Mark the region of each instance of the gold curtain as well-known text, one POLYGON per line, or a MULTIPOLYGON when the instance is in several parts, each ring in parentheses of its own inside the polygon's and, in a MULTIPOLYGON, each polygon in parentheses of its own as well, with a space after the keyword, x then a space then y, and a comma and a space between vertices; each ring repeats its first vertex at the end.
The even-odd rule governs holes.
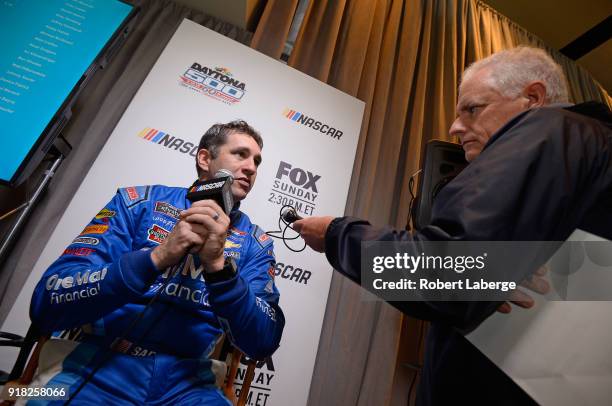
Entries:
MULTIPOLYGON (((364 101, 366 106, 345 213, 366 218, 378 225, 390 224, 400 227, 406 226, 410 193, 408 187, 409 177, 420 168, 421 151, 429 139, 451 140, 447 132, 453 119, 460 75, 467 65, 494 52, 523 44, 545 48, 563 68, 568 78, 572 101, 599 100, 612 106, 612 99, 583 69, 504 16, 477 0, 311 0, 289 61, 289 65, 364 101)), ((385 303, 362 300, 368 294, 340 275, 334 273, 309 399, 310 405, 337 405, 406 404, 410 374, 402 373, 400 350, 407 340, 416 343, 416 332, 403 333, 408 325, 398 312, 385 303)), ((269 34, 279 30, 268 22, 259 25, 254 37, 284 42, 287 36, 269 34)), ((280 53, 266 50, 282 48, 257 40, 251 45, 278 59, 280 53)), ((282 11, 292 18, 295 8, 282 11)), ((274 8, 278 2, 270 0, 267 7, 274 8)))
POLYGON ((266 6, 258 24, 258 28, 253 37, 250 45, 261 52, 274 58, 279 59, 282 53, 299 0, 267 0, 266 6))

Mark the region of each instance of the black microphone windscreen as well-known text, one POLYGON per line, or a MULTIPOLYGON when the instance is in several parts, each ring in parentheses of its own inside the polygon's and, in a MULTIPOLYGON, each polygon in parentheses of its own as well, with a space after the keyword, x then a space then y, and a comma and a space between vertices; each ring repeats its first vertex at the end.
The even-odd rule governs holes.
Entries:
POLYGON ((282 212, 281 216, 285 222, 290 224, 298 220, 304 219, 296 212, 295 208, 289 207, 288 207, 282 212))

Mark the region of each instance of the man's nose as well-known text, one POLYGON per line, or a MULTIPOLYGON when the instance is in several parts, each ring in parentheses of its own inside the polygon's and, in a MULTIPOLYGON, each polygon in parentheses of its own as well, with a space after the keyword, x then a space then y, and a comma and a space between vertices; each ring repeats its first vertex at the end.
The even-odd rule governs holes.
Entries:
POLYGON ((455 136, 460 137, 464 135, 466 131, 465 125, 461 121, 460 117, 457 117, 454 121, 449 129, 449 135, 451 136, 455 136))
POLYGON ((243 166, 242 167, 243 172, 248 175, 252 175, 256 173, 257 169, 257 167, 253 158, 250 158, 245 161, 243 166))

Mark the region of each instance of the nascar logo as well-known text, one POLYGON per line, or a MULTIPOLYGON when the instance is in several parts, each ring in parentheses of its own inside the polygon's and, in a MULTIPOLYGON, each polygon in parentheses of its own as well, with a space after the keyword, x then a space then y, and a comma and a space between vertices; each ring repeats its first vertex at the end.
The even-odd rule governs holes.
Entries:
POLYGON ((190 189, 190 193, 202 191, 219 188, 223 186, 224 185, 226 181, 224 180, 218 182, 200 185, 195 186, 190 189))
POLYGON ((167 148, 176 150, 176 151, 196 157, 198 145, 193 143, 171 135, 162 131, 157 130, 153 128, 147 127, 138 133, 138 136, 143 139, 167 148))
POLYGON ((339 140, 344 133, 340 130, 336 129, 331 126, 306 115, 301 112, 287 108, 286 108, 283 113, 284 116, 292 121, 310 128, 324 134, 328 135, 332 138, 339 140))

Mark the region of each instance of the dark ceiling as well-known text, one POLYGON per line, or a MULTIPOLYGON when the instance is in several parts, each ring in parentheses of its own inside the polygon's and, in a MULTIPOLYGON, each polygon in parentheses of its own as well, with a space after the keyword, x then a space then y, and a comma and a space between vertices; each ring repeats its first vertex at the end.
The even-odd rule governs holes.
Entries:
POLYGON ((561 51, 569 56, 573 54, 577 63, 591 73, 594 78, 612 95, 612 42, 611 38, 612 30, 612 0, 482 0, 487 4, 540 38, 550 46, 561 51))

